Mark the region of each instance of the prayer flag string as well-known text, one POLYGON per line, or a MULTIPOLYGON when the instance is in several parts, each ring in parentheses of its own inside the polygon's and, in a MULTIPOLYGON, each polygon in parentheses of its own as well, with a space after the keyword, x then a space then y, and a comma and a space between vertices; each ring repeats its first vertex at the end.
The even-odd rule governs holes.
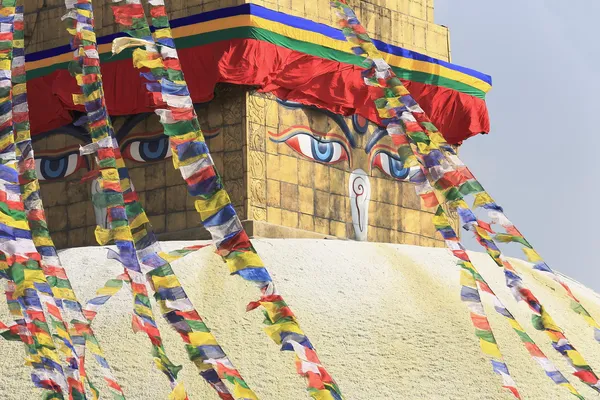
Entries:
POLYGON ((90 381, 85 371, 85 350, 89 347, 98 361, 105 380, 117 399, 124 399, 124 394, 115 378, 91 327, 87 325, 82 306, 77 300, 65 270, 62 266, 49 232, 43 205, 39 190, 39 183, 35 168, 35 161, 30 132, 25 69, 25 54, 23 45, 24 31, 23 6, 18 6, 15 13, 13 63, 12 72, 13 94, 13 123, 18 163, 19 180, 28 222, 32 233, 33 241, 42 258, 44 271, 60 309, 65 314, 70 314, 70 333, 80 361, 80 372, 82 377, 88 384, 95 398, 99 397, 99 392, 90 381))
POLYGON ((91 0, 64 0, 68 11, 63 19, 69 23, 68 32, 73 36, 72 47, 75 51, 74 60, 71 64, 70 69, 82 90, 81 94, 73 95, 75 103, 84 105, 86 112, 85 120, 92 139, 97 164, 100 171, 101 201, 106 205, 108 216, 108 228, 97 226, 96 237, 100 244, 115 243, 119 253, 119 258, 131 283, 134 299, 133 331, 144 331, 151 340, 155 364, 168 378, 172 389, 171 398, 175 400, 188 399, 183 385, 177 381, 177 375, 181 367, 174 365, 168 357, 164 348, 162 338, 155 322, 146 284, 146 278, 138 261, 131 228, 129 223, 119 171, 120 166, 117 157, 121 158, 114 137, 112 125, 106 107, 95 32, 93 8, 91 0))
MULTIPOLYGON (((555 383, 564 386, 575 396, 581 397, 574 388, 554 366, 545 361, 547 359, 536 346, 532 348, 531 344, 535 345, 529 336, 523 336, 524 331, 514 318, 499 301, 469 260, 465 251, 438 201, 436 193, 429 181, 448 165, 439 162, 441 150, 452 149, 427 118, 422 110, 394 74, 373 45, 365 29, 361 26, 352 10, 344 2, 332 2, 333 6, 339 13, 343 30, 349 41, 357 45, 357 53, 366 55, 371 61, 373 67, 364 73, 365 84, 382 88, 384 97, 378 100, 376 105, 392 139, 396 137, 408 138, 412 149, 410 153, 399 151, 406 165, 413 165, 417 162, 422 166, 424 174, 427 179, 417 185, 417 191, 429 207, 439 205, 434 222, 438 230, 455 256, 462 260, 461 265, 464 270, 470 270, 471 276, 463 274, 462 280, 463 284, 462 299, 479 299, 479 293, 474 290, 474 281, 479 283, 484 292, 493 295, 497 311, 509 319, 512 326, 524 343, 529 352, 555 383)), ((404 144, 405 140, 397 138, 393 141, 398 144, 404 144)), ((435 189, 440 190, 439 185, 434 185, 435 189)))
MULTIPOLYGON (((153 36, 146 21, 142 3, 138 0, 131 0, 113 7, 116 21, 126 27, 129 38, 118 38, 113 43, 113 52, 117 53, 128 48, 136 47, 132 54, 135 67, 145 70, 140 74, 149 82, 145 85, 151 94, 166 135, 170 138, 174 166, 179 169, 187 184, 189 193, 197 199, 196 208, 204 225, 210 233, 219 253, 228 265, 231 272, 257 284, 263 293, 261 299, 248 305, 248 310, 263 306, 265 311, 268 335, 285 350, 295 352, 298 373, 307 378, 309 394, 316 399, 342 400, 341 392, 318 358, 313 346, 300 328, 296 318, 277 291, 262 261, 252 246, 233 207, 213 164, 199 125, 179 61, 163 0, 148 0, 154 31, 153 36)), ((252 399, 256 396, 239 376, 228 377, 228 371, 223 371, 225 376, 236 385, 234 395, 239 398, 252 399)))
MULTIPOLYGON (((33 367, 32 379, 35 385, 46 390, 45 398, 65 399, 64 397, 86 399, 85 391, 80 373, 80 362, 61 311, 55 300, 53 292, 45 275, 41 257, 34 246, 19 182, 18 165, 13 124, 13 107, 17 107, 21 104, 13 104, 13 99, 19 101, 18 95, 13 92, 12 72, 14 56, 23 57, 23 39, 19 37, 20 33, 15 34, 15 24, 22 23, 22 11, 17 15, 16 0, 3 0, 0 5, 0 185, 0 229, 2 233, 2 241, 0 249, 10 282, 8 291, 9 307, 19 305, 21 309, 19 312, 11 308, 13 316, 24 319, 16 321, 20 337, 29 352, 25 363, 33 367)), ((17 58, 17 64, 25 58, 17 58)))

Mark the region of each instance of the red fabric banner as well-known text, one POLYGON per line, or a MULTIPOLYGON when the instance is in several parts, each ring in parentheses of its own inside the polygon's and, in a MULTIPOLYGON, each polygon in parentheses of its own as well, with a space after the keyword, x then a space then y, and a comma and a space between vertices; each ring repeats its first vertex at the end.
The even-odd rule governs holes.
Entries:
MULTIPOLYGON (((359 114, 374 122, 379 121, 373 100, 381 96, 379 89, 366 86, 361 77, 362 68, 305 54, 262 41, 250 39, 235 39, 179 50, 179 56, 194 103, 202 103, 212 100, 216 83, 227 83, 254 86, 265 92, 270 92, 282 99, 316 106, 343 115, 359 114)), ((471 136, 489 131, 489 118, 484 100, 451 89, 409 81, 404 81, 407 88, 442 132, 449 143, 456 144, 471 136)), ((72 123, 71 110, 84 110, 81 106, 73 105, 72 93, 79 93, 79 88, 67 70, 58 70, 49 75, 28 81, 32 134, 38 134, 72 123)), ((101 67, 108 110, 111 115, 127 115, 153 111, 147 92, 138 73, 134 68, 131 59, 102 63, 101 67)))

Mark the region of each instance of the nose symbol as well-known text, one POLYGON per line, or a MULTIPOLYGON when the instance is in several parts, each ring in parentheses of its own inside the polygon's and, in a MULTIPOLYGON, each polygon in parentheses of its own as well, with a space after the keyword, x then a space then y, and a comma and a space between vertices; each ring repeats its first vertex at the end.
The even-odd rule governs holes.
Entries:
POLYGON ((349 192, 355 239, 359 241, 367 241, 368 221, 368 212, 371 190, 368 174, 363 169, 357 169, 351 173, 349 181, 349 192))

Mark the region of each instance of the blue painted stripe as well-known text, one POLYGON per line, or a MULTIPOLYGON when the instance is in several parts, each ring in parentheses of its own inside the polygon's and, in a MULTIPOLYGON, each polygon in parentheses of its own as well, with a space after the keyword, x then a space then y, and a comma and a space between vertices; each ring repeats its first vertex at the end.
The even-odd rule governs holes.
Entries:
MULTIPOLYGON (((243 15, 253 15, 295 28, 318 33, 333 39, 341 41, 347 41, 341 30, 303 18, 275 11, 253 4, 243 4, 243 5, 215 10, 203 13, 175 19, 170 22, 172 29, 220 19, 243 15)), ((379 40, 372 41, 380 51, 405 58, 439 65, 477 78, 491 85, 493 80, 490 76, 469 68, 464 67, 431 57, 426 55, 389 44, 379 40)), ((55 48, 27 54, 26 60, 31 62, 71 52, 69 44, 55 48)), ((110 44, 115 38, 127 36, 123 33, 117 33, 96 38, 99 44, 110 44)))

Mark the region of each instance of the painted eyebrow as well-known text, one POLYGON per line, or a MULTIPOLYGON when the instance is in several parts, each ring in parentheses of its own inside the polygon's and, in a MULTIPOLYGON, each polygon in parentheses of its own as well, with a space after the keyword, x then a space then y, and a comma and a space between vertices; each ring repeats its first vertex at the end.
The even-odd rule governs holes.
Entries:
POLYGON ((386 136, 388 135, 388 133, 385 129, 379 128, 377 128, 373 134, 370 137, 367 142, 365 146, 365 151, 368 155, 369 154, 376 144, 382 139, 386 136))
POLYGON ((292 102, 284 100, 277 98, 276 101, 281 105, 286 108, 291 109, 307 109, 316 111, 331 118, 339 127, 342 131, 346 137, 352 149, 357 147, 356 140, 355 136, 348 126, 345 120, 342 116, 336 114, 328 110, 322 109, 315 106, 309 105, 305 105, 300 103, 292 102))

